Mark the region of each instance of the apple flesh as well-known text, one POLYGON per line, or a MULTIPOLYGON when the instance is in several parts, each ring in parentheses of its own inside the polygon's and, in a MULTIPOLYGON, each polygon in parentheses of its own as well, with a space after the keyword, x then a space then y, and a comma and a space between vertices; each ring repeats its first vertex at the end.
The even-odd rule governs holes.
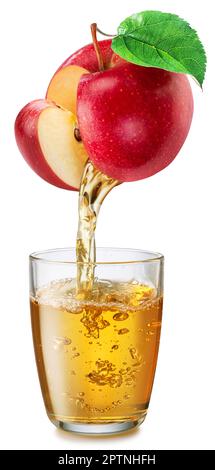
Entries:
POLYGON ((45 100, 35 100, 24 107, 17 116, 15 124, 15 134, 18 146, 25 159, 32 169, 43 179, 56 186, 64 189, 75 190, 79 189, 83 169, 87 159, 86 153, 82 143, 77 141, 74 136, 74 132, 76 124, 76 118, 71 112, 61 109, 53 103, 45 100))
POLYGON ((134 181, 148 177, 160 171, 170 164, 179 151, 185 140, 190 127, 193 111, 193 101, 191 89, 188 79, 185 75, 170 72, 155 68, 142 67, 123 61, 116 61, 115 65, 105 71, 83 75, 80 79, 78 87, 77 106, 77 112, 78 124, 83 142, 90 159, 100 170, 109 176, 120 181, 134 181))

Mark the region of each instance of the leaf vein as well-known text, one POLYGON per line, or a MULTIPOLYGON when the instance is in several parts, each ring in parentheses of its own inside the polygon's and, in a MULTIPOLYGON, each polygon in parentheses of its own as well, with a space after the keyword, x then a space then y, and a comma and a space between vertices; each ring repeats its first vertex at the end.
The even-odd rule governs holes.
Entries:
MULTIPOLYGON (((147 22, 142 24, 141 26, 137 27, 134 29, 123 34, 123 35, 127 35, 132 33, 141 29, 149 28, 150 27, 159 25, 165 23, 172 22, 170 23, 176 22, 180 24, 180 21, 177 19, 166 19, 155 23, 151 23, 147 22)), ((188 23, 185 22, 186 27, 189 27, 191 29, 188 23)))
MULTIPOLYGON (((161 53, 169 55, 171 59, 171 55, 167 52, 169 52, 169 49, 168 51, 158 48, 155 46, 147 42, 139 40, 140 39, 134 38, 135 37, 129 35, 130 36, 126 36, 129 37, 136 41, 146 45, 150 47, 160 53, 159 54, 159 55, 162 59, 161 53)), ((200 67, 201 65, 201 63, 194 59, 190 57, 183 57, 183 61, 185 58, 185 60, 187 59, 195 61, 200 67)), ((180 63, 177 58, 176 58, 172 56, 174 60, 180 64, 180 63)), ((132 52, 133 55, 133 51, 131 51, 130 51, 125 42, 125 44, 129 52, 132 52)), ((138 56, 136 54, 135 56, 140 60, 138 56)), ((168 63, 166 60, 164 61, 167 63, 168 63)), ((183 67, 185 66, 182 63, 183 67)), ((183 47, 182 45, 181 47, 183 47)), ((170 50, 172 50, 171 48, 170 50)), ((186 69, 187 71, 187 68, 186 69)))

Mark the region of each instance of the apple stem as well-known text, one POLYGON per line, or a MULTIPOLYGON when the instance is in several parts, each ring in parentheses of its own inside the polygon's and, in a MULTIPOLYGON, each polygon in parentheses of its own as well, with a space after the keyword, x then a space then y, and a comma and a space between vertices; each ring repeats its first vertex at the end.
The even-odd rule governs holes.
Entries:
POLYGON ((96 23, 92 23, 90 27, 91 27, 91 31, 93 43, 97 58, 98 62, 99 69, 100 71, 104 71, 104 64, 102 55, 97 38, 97 25, 96 23))
POLYGON ((102 31, 97 27, 96 29, 98 33, 99 32, 101 35, 108 37, 115 37, 116 35, 117 34, 114 35, 105 33, 102 31))

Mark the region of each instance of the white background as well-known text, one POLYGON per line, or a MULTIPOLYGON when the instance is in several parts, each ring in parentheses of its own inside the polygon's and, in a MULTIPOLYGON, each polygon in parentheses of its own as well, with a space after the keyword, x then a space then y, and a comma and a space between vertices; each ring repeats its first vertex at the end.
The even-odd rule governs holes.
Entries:
POLYGON ((1 218, 1 330, 0 351, 1 365, 1 425, 2 433, 0 445, 2 449, 201 449, 215 449, 214 429, 215 415, 214 408, 215 386, 214 372, 215 344, 214 277, 215 269, 214 242, 214 176, 215 172, 214 137, 215 74, 214 63, 214 18, 211 1, 160 0, 106 1, 36 0, 1 1, 0 52, 1 60, 0 93, 1 218), (32 172, 21 157, 15 143, 13 128, 15 117, 22 106, 33 99, 43 97, 51 75, 64 59, 74 51, 90 41, 89 24, 94 21, 106 32, 114 33, 120 21, 131 14, 145 9, 157 9, 178 14, 188 20, 197 30, 206 48, 208 56, 208 69, 203 92, 192 82, 195 104, 195 112, 190 134, 179 156, 167 169, 147 180, 122 185, 114 190, 105 202, 100 214, 97 232, 97 246, 119 246, 151 249, 165 254, 165 297, 163 330, 157 372, 148 417, 140 429, 124 436, 108 438, 78 437, 55 429, 47 419, 43 405, 34 360, 31 336, 28 300, 28 254, 33 251, 53 247, 74 245, 77 225, 77 193, 61 190, 49 185, 32 172))

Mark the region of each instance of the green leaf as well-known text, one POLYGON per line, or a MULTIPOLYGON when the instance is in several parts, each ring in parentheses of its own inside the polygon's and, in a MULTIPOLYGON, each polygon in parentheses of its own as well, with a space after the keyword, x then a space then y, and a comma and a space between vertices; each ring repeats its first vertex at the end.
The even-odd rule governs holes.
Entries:
POLYGON ((195 30, 191 28, 187 22, 176 15, 157 11, 145 11, 129 17, 122 22, 118 28, 118 35, 112 39, 112 47, 113 51, 126 60, 135 64, 143 66, 161 68, 169 71, 183 73, 192 75, 199 83, 201 87, 204 79, 206 64, 206 55, 202 44, 195 30))

